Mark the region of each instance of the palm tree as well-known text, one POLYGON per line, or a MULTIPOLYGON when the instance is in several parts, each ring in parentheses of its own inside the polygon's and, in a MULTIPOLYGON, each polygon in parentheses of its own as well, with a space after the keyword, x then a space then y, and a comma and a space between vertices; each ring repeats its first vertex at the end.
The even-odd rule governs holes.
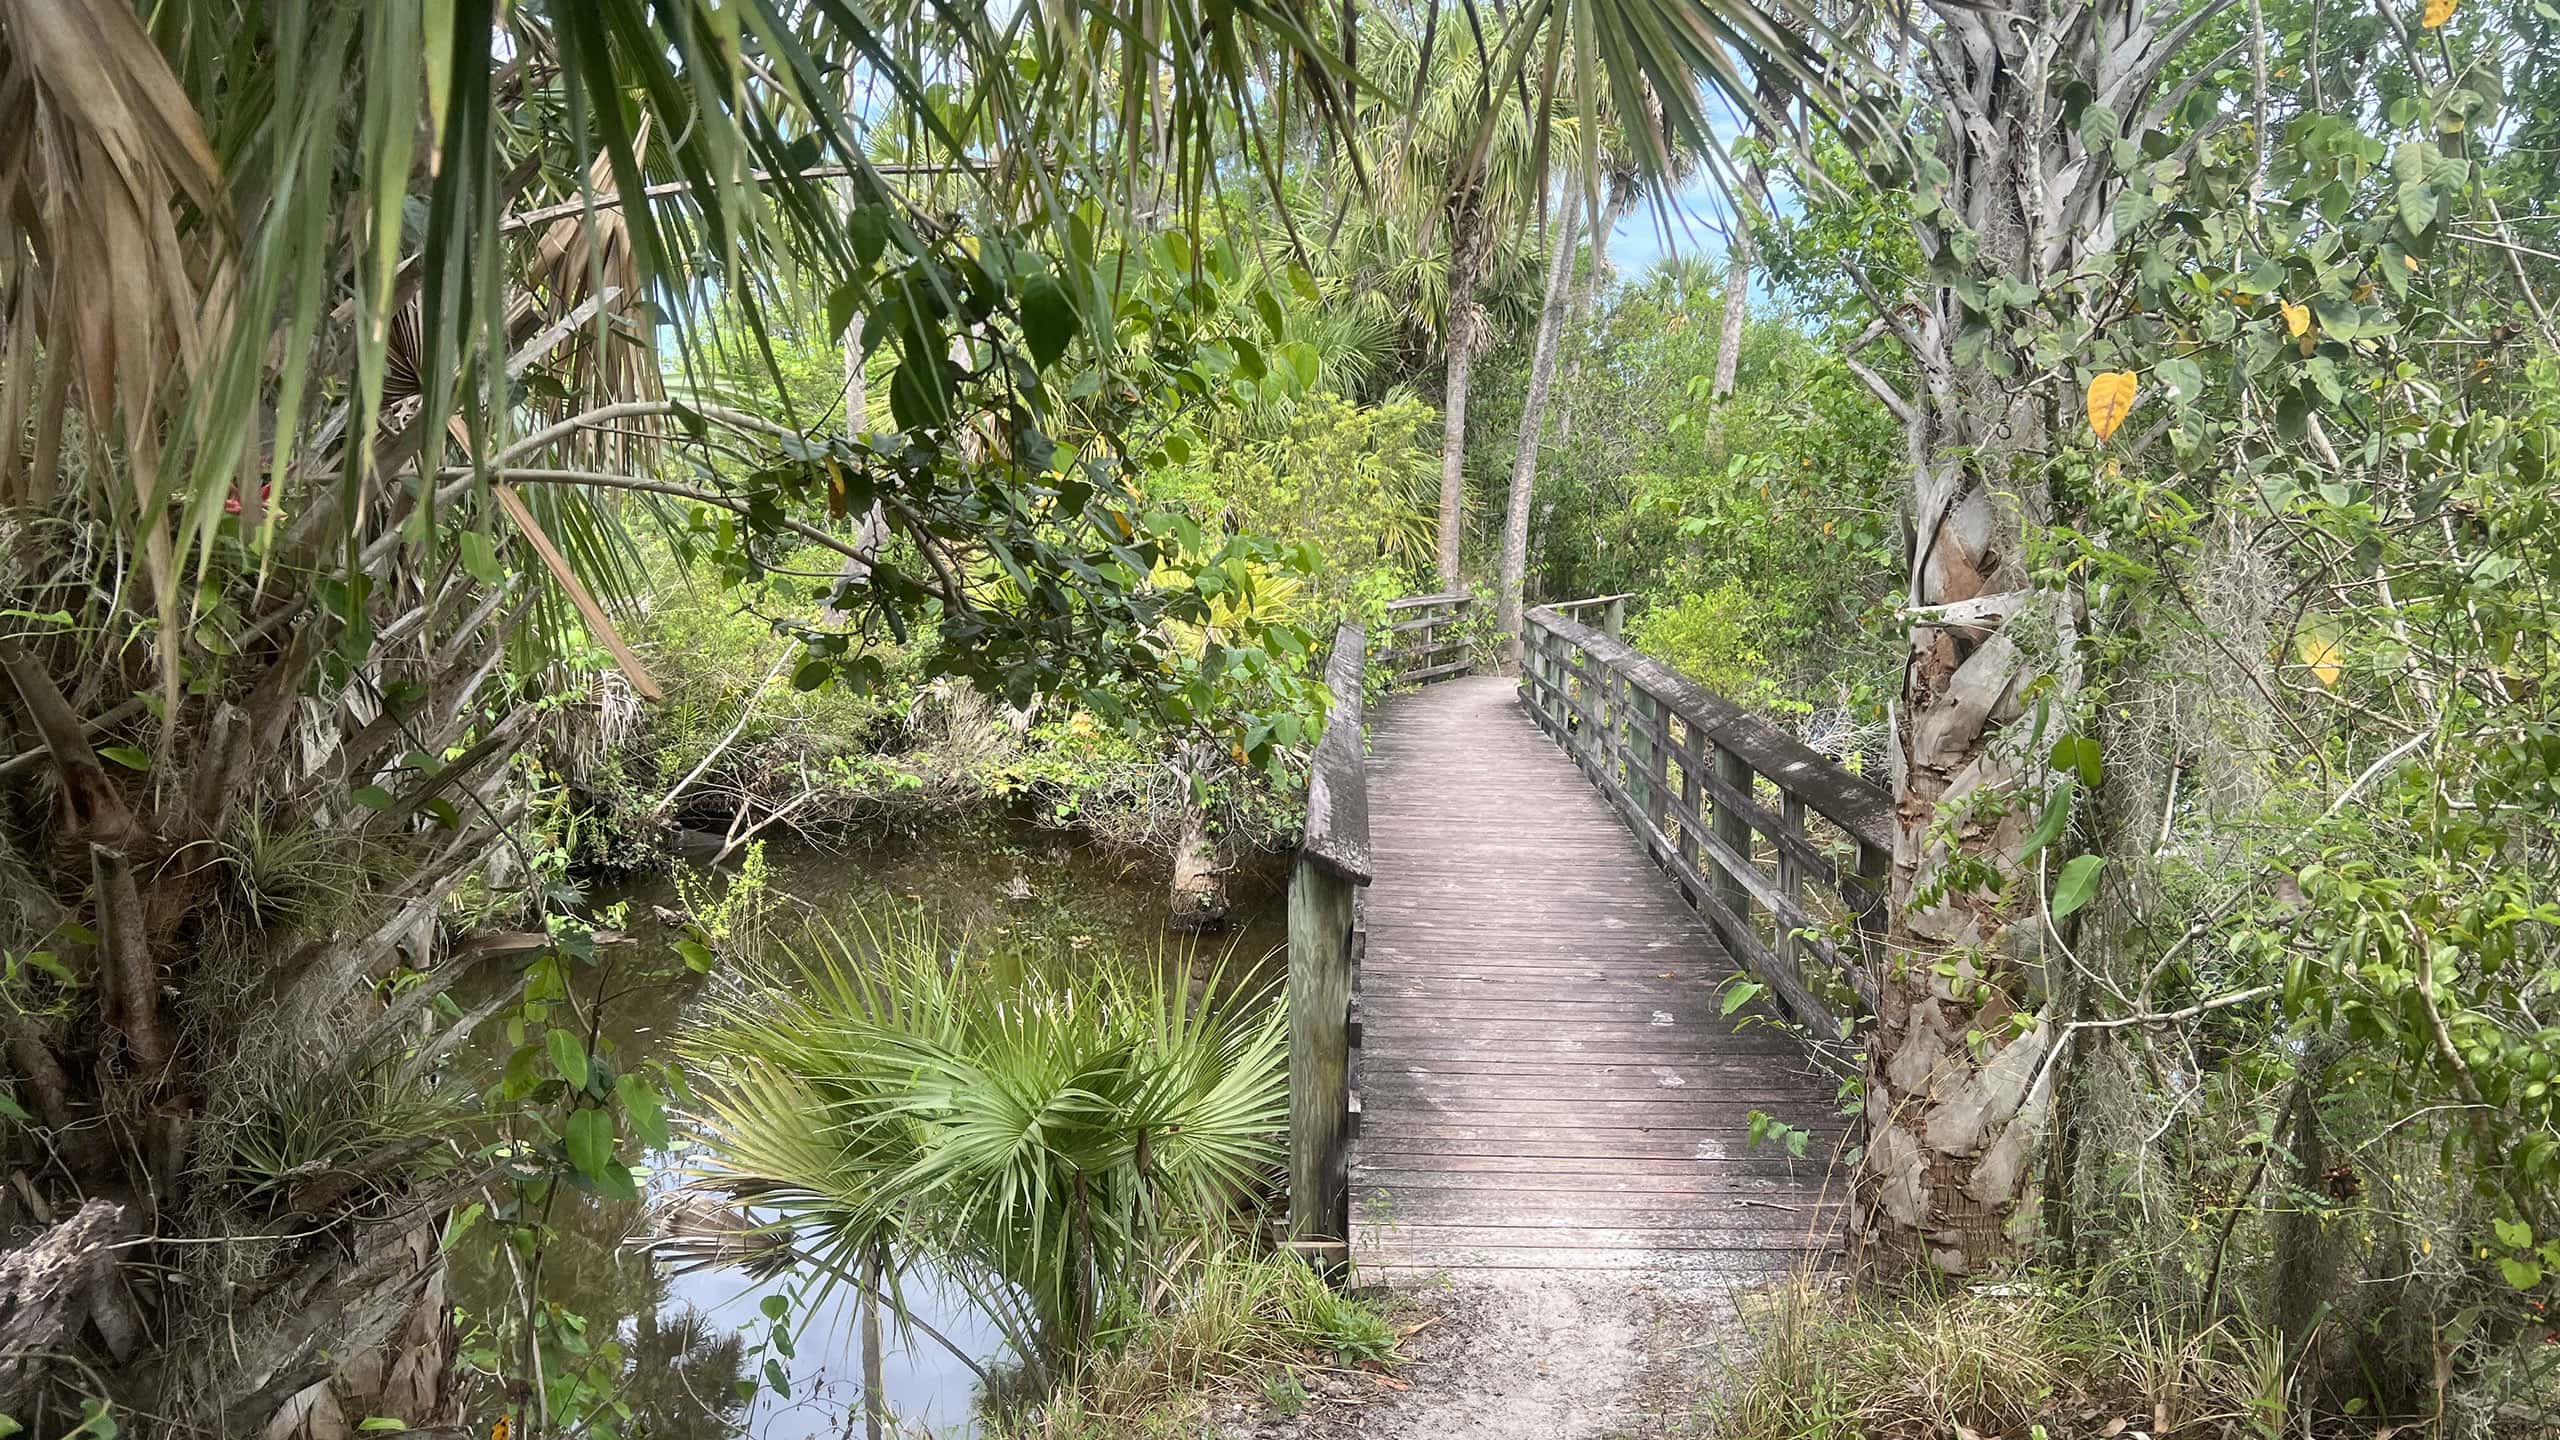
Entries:
POLYGON ((878 1256, 894 1298, 898 1278, 926 1266, 960 1286, 986 1313, 1037 1381, 1068 1374, 1092 1348, 1106 1292, 1160 1261, 1171 1238, 1221 1229, 1239 1204, 1265 1190, 1282 1158, 1287 1118, 1285 1013, 1272 996, 1195 1007, 1186 1000, 1186 968, 1007 950, 987 952, 911 924, 850 940, 839 936, 793 958, 789 976, 739 992, 684 1042, 698 1073, 710 1150, 695 1183, 771 1218, 766 1227, 828 1276, 849 1284, 878 1256))

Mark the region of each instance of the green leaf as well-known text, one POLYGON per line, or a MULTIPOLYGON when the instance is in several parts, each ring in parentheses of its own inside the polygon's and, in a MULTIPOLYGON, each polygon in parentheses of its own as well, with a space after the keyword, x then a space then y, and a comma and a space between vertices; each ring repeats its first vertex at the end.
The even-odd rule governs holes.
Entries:
POLYGON ((406 1421, 395 1417, 379 1416, 365 1418, 357 1427, 360 1432, 403 1431, 410 1429, 406 1421))
POLYGON ((2439 200, 2427 179, 2429 147, 2423 142, 2414 140, 2401 143, 2394 152, 2393 168, 2397 181, 2397 202, 2399 217, 2412 235, 2423 234, 2437 219, 2440 208, 2439 200))
POLYGON ((555 1071, 568 1082, 572 1090, 584 1090, 589 1078, 589 1063, 585 1044, 574 1031, 563 1028, 554 1028, 547 1032, 545 1044, 555 1071))
POLYGON ((2103 781, 2102 748, 2094 737, 2082 735, 2067 735, 2057 742, 2049 758, 2052 768, 2075 773, 2081 784, 2094 789, 2103 781))
POLYGON ((98 748, 97 754, 126 768, 139 772, 148 772, 151 768, 151 759, 147 752, 132 746, 117 745, 98 748))
POLYGON ((358 804, 375 811, 387 810, 393 803, 393 796, 381 786, 367 785, 352 791, 350 798, 358 804))
POLYGON ((2065 865, 2054 887, 2049 914, 2057 921, 2083 907, 2093 895, 2097 877, 2104 863, 2102 856, 2085 855, 2076 858, 2065 865))
POLYGON ((2530 1225, 2523 1221, 2500 1219, 2493 1222, 2493 1230, 2500 1244, 2509 1248, 2521 1250, 2532 1248, 2534 1233, 2530 1225))
POLYGON ((828 332, 831 338, 841 339, 859 310, 865 296, 863 288, 858 282, 848 282, 831 289, 826 299, 828 332))
POLYGON ((1765 985, 1749 981, 1739 981, 1727 988, 1719 1014, 1725 1017, 1730 1017, 1766 990, 1765 985))
POLYGON ((2161 361, 2154 369, 2154 376, 2170 392, 2171 398, 2181 403, 2192 403, 2202 395, 2204 387, 2202 371, 2192 359, 2174 358, 2161 361))
POLYGON ((603 1182, 613 1161, 615 1135, 611 1116, 601 1108, 586 1105, 573 1112, 566 1123, 565 1146, 569 1160, 578 1172, 592 1180, 603 1182))
POLYGON ((1055 278, 1045 273, 1033 276, 1022 288, 1021 303, 1022 326, 1035 364, 1045 371, 1063 356, 1081 329, 1081 319, 1071 297, 1055 278))
POLYGON ((459 536, 458 544, 463 568, 475 579, 485 585, 499 585, 505 578, 495 547, 489 537, 475 531, 466 531, 459 536))
POLYGON ((2334 360, 2327 355, 2318 355, 2306 362, 2305 371, 2312 383, 2325 399, 2334 405, 2342 402, 2344 395, 2343 385, 2334 360))
POLYGON ((833 666, 826 658, 813 658, 804 662, 793 672, 792 683, 795 689, 803 692, 812 691, 824 686, 833 673, 833 666))
POLYGON ((2019 858, 2024 859, 2039 853, 2057 841, 2068 822, 2077 788, 2077 775, 2066 774, 2050 797, 2034 831, 2029 836, 2019 858))
POLYGON ((615 1088, 617 1097, 636 1138, 645 1146, 653 1149, 665 1147, 669 1138, 663 1100, 654 1086, 638 1073, 630 1072, 618 1077, 615 1088))
POLYGON ((708 973, 714 966, 714 957, 711 950, 699 942, 691 939, 679 939, 674 947, 689 969, 697 973, 708 973))
POLYGON ((2517 1290, 2530 1290, 2541 1284, 2545 1272, 2537 1261, 2508 1258, 2500 1261, 2501 1272, 2507 1283, 2517 1290))

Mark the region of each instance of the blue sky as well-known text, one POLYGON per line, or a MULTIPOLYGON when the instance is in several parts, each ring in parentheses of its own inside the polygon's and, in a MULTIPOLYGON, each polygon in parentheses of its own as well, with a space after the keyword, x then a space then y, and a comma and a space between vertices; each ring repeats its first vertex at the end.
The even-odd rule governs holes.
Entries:
POLYGON ((1621 219, 1611 237, 1610 259, 1622 276, 1636 277, 1669 255, 1717 260, 1724 254, 1727 211, 1704 176, 1693 178, 1659 207, 1640 199, 1621 219))

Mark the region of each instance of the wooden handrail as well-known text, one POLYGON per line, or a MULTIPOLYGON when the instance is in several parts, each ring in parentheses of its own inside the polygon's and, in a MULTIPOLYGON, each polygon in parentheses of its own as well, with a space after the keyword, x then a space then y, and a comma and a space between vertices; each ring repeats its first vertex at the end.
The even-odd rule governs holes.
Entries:
POLYGON ((1311 760, 1301 854, 1352 884, 1365 885, 1371 881, 1368 792, 1363 745, 1364 634, 1361 625, 1347 621, 1339 627, 1325 670, 1330 702, 1326 727, 1311 760))
POLYGON ((1397 684, 1424 684, 1473 672, 1473 659, 1467 652, 1468 640, 1459 630, 1476 600, 1464 591, 1439 594, 1411 596, 1389 601, 1384 607, 1391 620, 1383 628, 1393 649, 1386 659, 1397 684), (1414 618, 1394 619, 1403 614, 1414 618))
POLYGON ((1565 617, 1562 606, 1546 606, 1524 617, 1522 701, 1536 722, 1572 756, 1747 970, 1771 987, 1793 1018, 1836 1035, 1843 1016, 1805 972, 1808 958, 1831 968, 1871 1010, 1877 997, 1867 951, 1882 922, 1895 823, 1889 794, 1804 743, 1612 636, 1565 617), (1803 906, 1803 884, 1809 879, 1834 892, 1857 924, 1860 942, 1847 953, 1821 933, 1829 928, 1803 906), (1805 829, 1808 811, 1836 827, 1846 852, 1835 857, 1805 829), (1764 780, 1775 793, 1774 808, 1756 792, 1764 780), (1772 869, 1760 867, 1764 844, 1772 869))
POLYGON ((1361 948, 1358 893, 1373 878, 1363 716, 1365 636, 1359 623, 1341 624, 1325 668, 1331 707, 1310 765, 1305 828, 1290 882, 1287 901, 1291 1128, 1290 1239, 1303 1253, 1346 1260, 1349 1231, 1349 1143, 1355 1132, 1357 1101, 1352 1086, 1357 1035, 1352 1016, 1361 948))

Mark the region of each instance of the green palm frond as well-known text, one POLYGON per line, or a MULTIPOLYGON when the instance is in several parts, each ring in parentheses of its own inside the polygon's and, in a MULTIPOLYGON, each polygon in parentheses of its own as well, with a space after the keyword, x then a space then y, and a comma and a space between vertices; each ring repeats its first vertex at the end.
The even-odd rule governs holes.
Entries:
POLYGON ((872 1247, 991 1282, 981 1290, 1018 1296, 1024 1312, 1010 1328, 1061 1359, 1079 1344, 1097 1301, 1097 1276, 1127 1273, 1172 1226, 1217 1224, 1277 1166, 1286 1129, 1286 1024, 1279 1005, 1185 1007, 1180 982, 1109 963, 1071 972, 1043 953, 974 953, 910 922, 814 944, 771 981, 723 1002, 685 1044, 698 1073, 709 1152, 697 1181, 767 1212, 803 1253, 863 1254, 872 1247))

